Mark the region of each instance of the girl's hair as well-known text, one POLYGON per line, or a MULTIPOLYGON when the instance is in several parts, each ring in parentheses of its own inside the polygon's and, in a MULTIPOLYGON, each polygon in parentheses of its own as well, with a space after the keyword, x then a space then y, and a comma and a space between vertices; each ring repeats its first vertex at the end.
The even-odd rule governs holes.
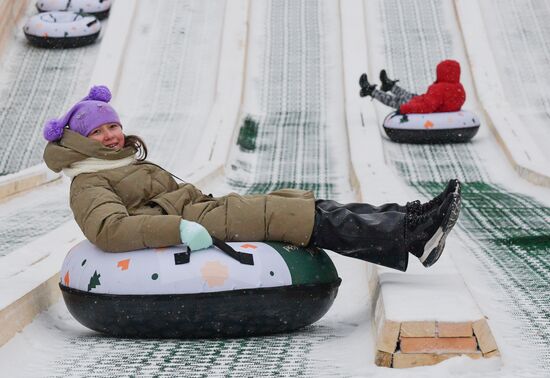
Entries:
POLYGON ((137 159, 138 161, 142 161, 146 159, 148 152, 145 142, 138 136, 136 135, 129 135, 125 136, 125 142, 124 147, 134 147, 137 152, 137 159))

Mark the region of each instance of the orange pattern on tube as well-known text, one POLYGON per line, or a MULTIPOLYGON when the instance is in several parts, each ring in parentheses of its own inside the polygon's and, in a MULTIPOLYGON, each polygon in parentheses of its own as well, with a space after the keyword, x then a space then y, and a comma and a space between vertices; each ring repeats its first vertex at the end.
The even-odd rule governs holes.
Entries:
POLYGON ((127 270, 128 270, 130 261, 130 259, 126 259, 122 260, 117 263, 117 267, 121 268, 122 271, 127 270))

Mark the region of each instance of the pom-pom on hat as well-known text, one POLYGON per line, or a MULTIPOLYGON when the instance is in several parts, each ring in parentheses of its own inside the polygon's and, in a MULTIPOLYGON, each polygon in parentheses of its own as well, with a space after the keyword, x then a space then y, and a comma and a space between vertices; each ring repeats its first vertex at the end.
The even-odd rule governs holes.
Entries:
POLYGON ((60 119, 51 119, 45 123, 43 132, 44 138, 50 142, 56 141, 62 138, 64 129, 68 126, 69 129, 78 133, 86 137, 96 128, 104 124, 113 123, 121 124, 117 113, 108 103, 111 99, 111 91, 105 86, 93 86, 90 90, 88 95, 76 104, 60 119))

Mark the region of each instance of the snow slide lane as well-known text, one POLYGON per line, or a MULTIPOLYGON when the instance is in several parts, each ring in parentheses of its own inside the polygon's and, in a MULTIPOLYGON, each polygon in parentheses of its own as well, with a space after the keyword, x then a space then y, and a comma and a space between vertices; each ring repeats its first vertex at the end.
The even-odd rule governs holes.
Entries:
MULTIPOLYGON (((439 192, 450 177, 458 177, 465 183, 463 191, 463 212, 458 225, 461 237, 485 271, 484 277, 494 289, 503 310, 521 326, 522 336, 507 330, 502 316, 484 304, 483 296, 477 299, 485 314, 494 317, 491 323, 504 350, 517 347, 518 337, 522 337, 523 345, 539 356, 535 370, 540 373, 548 369, 549 351, 544 347, 550 339, 550 310, 547 305, 550 300, 550 261, 548 231, 549 209, 547 191, 519 181, 486 127, 482 125, 479 135, 470 143, 457 145, 413 145, 392 143, 384 137, 385 158, 407 184, 427 198, 439 192)), ((376 79, 379 68, 386 68, 392 78, 401 78, 400 85, 421 94, 434 79, 436 65, 441 59, 454 58, 463 63, 462 80, 469 96, 465 107, 481 113, 474 91, 460 34, 452 1, 389 1, 366 1, 370 59, 375 70, 368 75, 376 79)), ((389 108, 378 106, 379 121, 389 108)), ((480 283, 467 281, 473 292, 480 283)), ((459 255, 456 260, 466 258, 459 255)), ((526 360, 532 357, 523 355, 526 360)))
POLYGON ((201 138, 215 99, 219 56, 221 45, 225 0, 202 2, 187 0, 183 1, 151 1, 140 3, 130 41, 127 48, 124 69, 120 77, 120 85, 114 104, 122 119, 126 130, 143 138, 149 149, 148 159, 183 178, 189 170, 201 138))
MULTIPOLYGON (((256 149, 243 151, 237 145, 231 153, 226 186, 242 193, 273 190, 283 186, 312 189, 321 197, 350 201, 354 199, 349 183, 344 123, 340 59, 339 54, 338 9, 335 2, 301 1, 254 2, 251 9, 249 57, 242 125, 249 114, 259 124, 256 149), (242 179, 249 174, 252 179, 242 179), (248 171, 241 176, 241 169, 248 171)), ((19 350, 27 349, 26 356, 33 355, 33 362, 24 368, 14 367, 9 372, 28 373, 42 365, 41 374, 56 376, 154 375, 161 376, 181 375, 192 376, 292 375, 317 376, 322 373, 340 375, 343 369, 349 372, 366 372, 371 364, 365 365, 365 353, 372 353, 372 339, 369 314, 369 299, 366 278, 366 263, 334 255, 340 273, 345 279, 333 309, 319 322, 299 332, 271 337, 223 340, 132 340, 104 337, 85 329, 74 321, 61 303, 42 315, 18 337, 0 350, 0 361, 20 359, 19 350), (45 344, 51 347, 46 351, 39 347, 45 344)), ((188 130, 171 113, 188 109, 166 94, 183 92, 191 86, 184 86, 187 68, 163 56, 169 51, 156 52, 157 45, 144 50, 137 41, 131 41, 128 53, 129 61, 153 63, 151 56, 157 55, 171 68, 157 67, 156 80, 141 80, 136 88, 130 84, 130 72, 139 73, 146 68, 128 66, 122 80, 116 106, 120 106, 122 118, 130 117, 127 128, 151 141, 153 159, 160 164, 169 163, 178 172, 186 158, 173 160, 174 151, 179 155, 186 142, 181 140, 176 145, 161 135, 166 131, 173 135, 175 130, 188 130), (135 53, 134 49, 148 51, 145 56, 135 53), (165 148, 164 141, 174 147, 165 148)), ((183 14, 181 19, 191 23, 202 18, 197 3, 188 2, 194 15, 183 14)), ((173 49, 183 55, 195 56, 184 48, 186 41, 178 41, 173 49)), ((149 11, 148 15, 179 18, 169 12, 149 11)), ((148 24, 137 22, 141 27, 141 37, 147 39, 148 24)), ((195 95, 202 96, 208 85, 201 85, 195 95)), ((194 61, 188 61, 191 76, 196 68, 194 61)), ((183 35, 192 38, 193 30, 186 29, 183 35)), ((164 35, 168 40, 171 36, 169 30, 164 35)))
MULTIPOLYGON (((102 39, 108 26, 108 19, 102 21, 102 33, 96 44, 76 49, 55 50, 35 48, 28 43, 22 31, 22 27, 27 18, 37 13, 34 2, 29 2, 25 14, 14 28, 11 39, 7 43, 0 58, 0 98, 5 99, 0 109, 0 136, 2 143, 0 150, 0 177, 42 163, 42 154, 46 143, 42 135, 42 126, 47 119, 61 116, 75 99, 81 98, 87 90, 102 39)), ((24 194, 13 203, 5 202, 0 205, 0 257, 8 254, 38 237, 58 227, 72 217, 68 204, 68 198, 65 186, 58 183, 41 188, 41 195, 34 198, 29 198, 30 194, 24 194)))
MULTIPOLYGON (((97 42, 91 45, 75 49, 43 49, 30 46, 21 29, 27 18, 37 13, 34 2, 29 2, 25 15, 15 27, 18 31, 13 34, 13 39, 9 41, 0 61, 0 98, 4 99, 0 111, 0 136, 2 143, 0 150, 0 176, 16 172, 42 162, 42 154, 45 144, 42 134, 42 127, 45 120, 59 116, 70 106, 74 98, 81 98, 86 91, 94 64, 101 42, 101 35, 97 42)), ((102 22, 103 34, 108 26, 108 19, 102 22)))
POLYGON ((343 99, 340 74, 336 69, 340 63, 338 54, 330 53, 339 51, 339 42, 335 39, 338 32, 334 17, 329 17, 326 3, 313 1, 285 2, 271 2, 266 6, 259 6, 252 2, 251 18, 265 21, 251 23, 248 69, 241 122, 237 142, 231 154, 227 175, 230 186, 244 193, 263 193, 286 187, 313 190, 319 198, 340 198, 350 195, 347 162, 349 158, 345 149, 345 132, 341 126, 345 124, 343 116, 343 99))

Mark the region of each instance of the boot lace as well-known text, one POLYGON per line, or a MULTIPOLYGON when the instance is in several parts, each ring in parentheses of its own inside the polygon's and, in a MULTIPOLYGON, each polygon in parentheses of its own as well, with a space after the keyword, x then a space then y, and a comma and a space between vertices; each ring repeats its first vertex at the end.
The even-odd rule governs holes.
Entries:
POLYGON ((418 200, 414 200, 416 201, 408 202, 406 204, 406 210, 407 214, 418 214, 418 215, 422 213, 422 205, 420 201, 418 200))
POLYGON ((407 228, 410 230, 417 226, 419 224, 423 223, 429 218, 431 214, 429 213, 408 213, 406 217, 407 228))
POLYGON ((432 199, 421 205, 422 210, 425 211, 430 209, 439 204, 440 199, 438 198, 439 196, 432 199))

